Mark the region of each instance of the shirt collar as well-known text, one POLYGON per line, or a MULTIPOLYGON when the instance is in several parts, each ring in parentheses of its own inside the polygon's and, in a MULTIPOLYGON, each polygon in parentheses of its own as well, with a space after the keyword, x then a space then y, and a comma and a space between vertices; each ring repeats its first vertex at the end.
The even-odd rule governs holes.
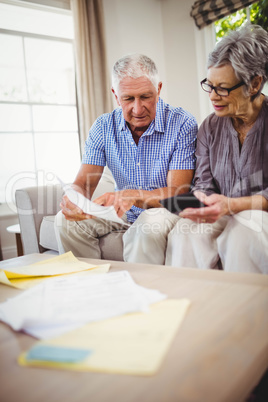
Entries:
POLYGON ((119 130, 124 131, 126 131, 127 127, 127 125, 123 115, 122 109, 121 107, 119 108, 121 111, 121 118, 119 124, 119 130))
POLYGON ((157 131, 161 133, 164 133, 165 119, 165 114, 164 112, 165 108, 165 104, 163 100, 159 97, 158 103, 157 104, 155 122, 155 131, 157 131))

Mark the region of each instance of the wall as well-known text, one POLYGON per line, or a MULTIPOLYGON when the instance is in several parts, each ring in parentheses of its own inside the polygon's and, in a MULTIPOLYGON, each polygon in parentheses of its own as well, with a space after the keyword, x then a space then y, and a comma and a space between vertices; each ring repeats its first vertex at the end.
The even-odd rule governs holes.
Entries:
POLYGON ((166 67, 169 103, 181 106, 192 113, 200 121, 199 101, 197 94, 199 90, 197 75, 197 63, 195 47, 195 39, 194 32, 196 28, 193 20, 190 15, 192 1, 174 0, 162 0, 162 12, 164 29, 163 34, 165 46, 164 47, 164 57, 166 61, 166 67))
MULTIPOLYGON (((103 4, 105 21, 106 45, 109 72, 116 60, 128 53, 142 53, 152 58, 157 65, 161 79, 165 84, 166 78, 166 64, 163 55, 164 51, 163 32, 162 19, 161 0, 103 0, 103 4)), ((167 98, 167 89, 164 84, 162 96, 167 98)))
POLYGON ((206 117, 208 108, 203 105, 208 103, 208 99, 201 94, 200 82, 205 72, 205 61, 206 57, 198 59, 198 51, 206 51, 203 44, 204 40, 190 16, 191 5, 195 1, 175 0, 103 0, 105 23, 108 64, 110 70, 117 59, 128 53, 137 52, 146 54, 154 60, 157 65, 163 85, 162 94, 162 99, 175 106, 181 106, 192 113, 197 119, 199 124, 206 117))

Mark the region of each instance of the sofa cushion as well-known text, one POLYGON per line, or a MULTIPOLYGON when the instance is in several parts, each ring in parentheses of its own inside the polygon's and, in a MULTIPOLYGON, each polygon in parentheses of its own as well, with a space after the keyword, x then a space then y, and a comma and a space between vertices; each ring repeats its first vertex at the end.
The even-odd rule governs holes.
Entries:
POLYGON ((40 245, 47 249, 58 251, 58 247, 55 233, 54 224, 55 216, 44 216, 42 222, 41 221, 40 234, 40 245))

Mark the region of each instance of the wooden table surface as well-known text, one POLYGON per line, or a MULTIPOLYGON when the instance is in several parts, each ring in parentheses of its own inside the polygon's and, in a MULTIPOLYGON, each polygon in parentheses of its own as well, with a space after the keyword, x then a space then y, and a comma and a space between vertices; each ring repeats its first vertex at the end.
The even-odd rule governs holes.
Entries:
MULTIPOLYGON (((19 354, 33 345, 37 340, 23 333, 17 333, 4 324, 0 322, 0 402, 109 402, 113 401, 120 402, 196 402, 245 401, 252 389, 256 386, 268 367, 268 276, 257 274, 238 274, 219 271, 176 268, 110 261, 111 265, 110 272, 127 269, 136 283, 152 289, 157 289, 173 298, 189 298, 192 304, 170 348, 158 373, 152 377, 85 372, 64 371, 44 368, 20 367, 16 361, 19 354)), ((0 268, 6 268, 16 265, 23 265, 50 257, 47 255, 35 254, 0 262, 0 268)), ((0 302, 22 291, 0 284, 0 302)), ((103 264, 103 260, 82 259, 91 263, 103 264)))

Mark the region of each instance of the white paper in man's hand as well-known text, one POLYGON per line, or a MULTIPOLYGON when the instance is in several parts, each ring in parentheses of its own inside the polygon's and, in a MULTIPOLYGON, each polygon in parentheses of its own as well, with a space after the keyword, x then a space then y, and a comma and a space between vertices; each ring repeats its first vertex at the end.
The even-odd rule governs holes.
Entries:
POLYGON ((130 224, 126 222, 118 216, 113 206, 107 206, 107 207, 99 205, 90 200, 85 197, 80 193, 75 190, 69 185, 64 183, 58 178, 62 186, 64 191, 68 198, 71 202, 79 207, 84 213, 103 219, 108 220, 128 226, 130 226, 130 224))

